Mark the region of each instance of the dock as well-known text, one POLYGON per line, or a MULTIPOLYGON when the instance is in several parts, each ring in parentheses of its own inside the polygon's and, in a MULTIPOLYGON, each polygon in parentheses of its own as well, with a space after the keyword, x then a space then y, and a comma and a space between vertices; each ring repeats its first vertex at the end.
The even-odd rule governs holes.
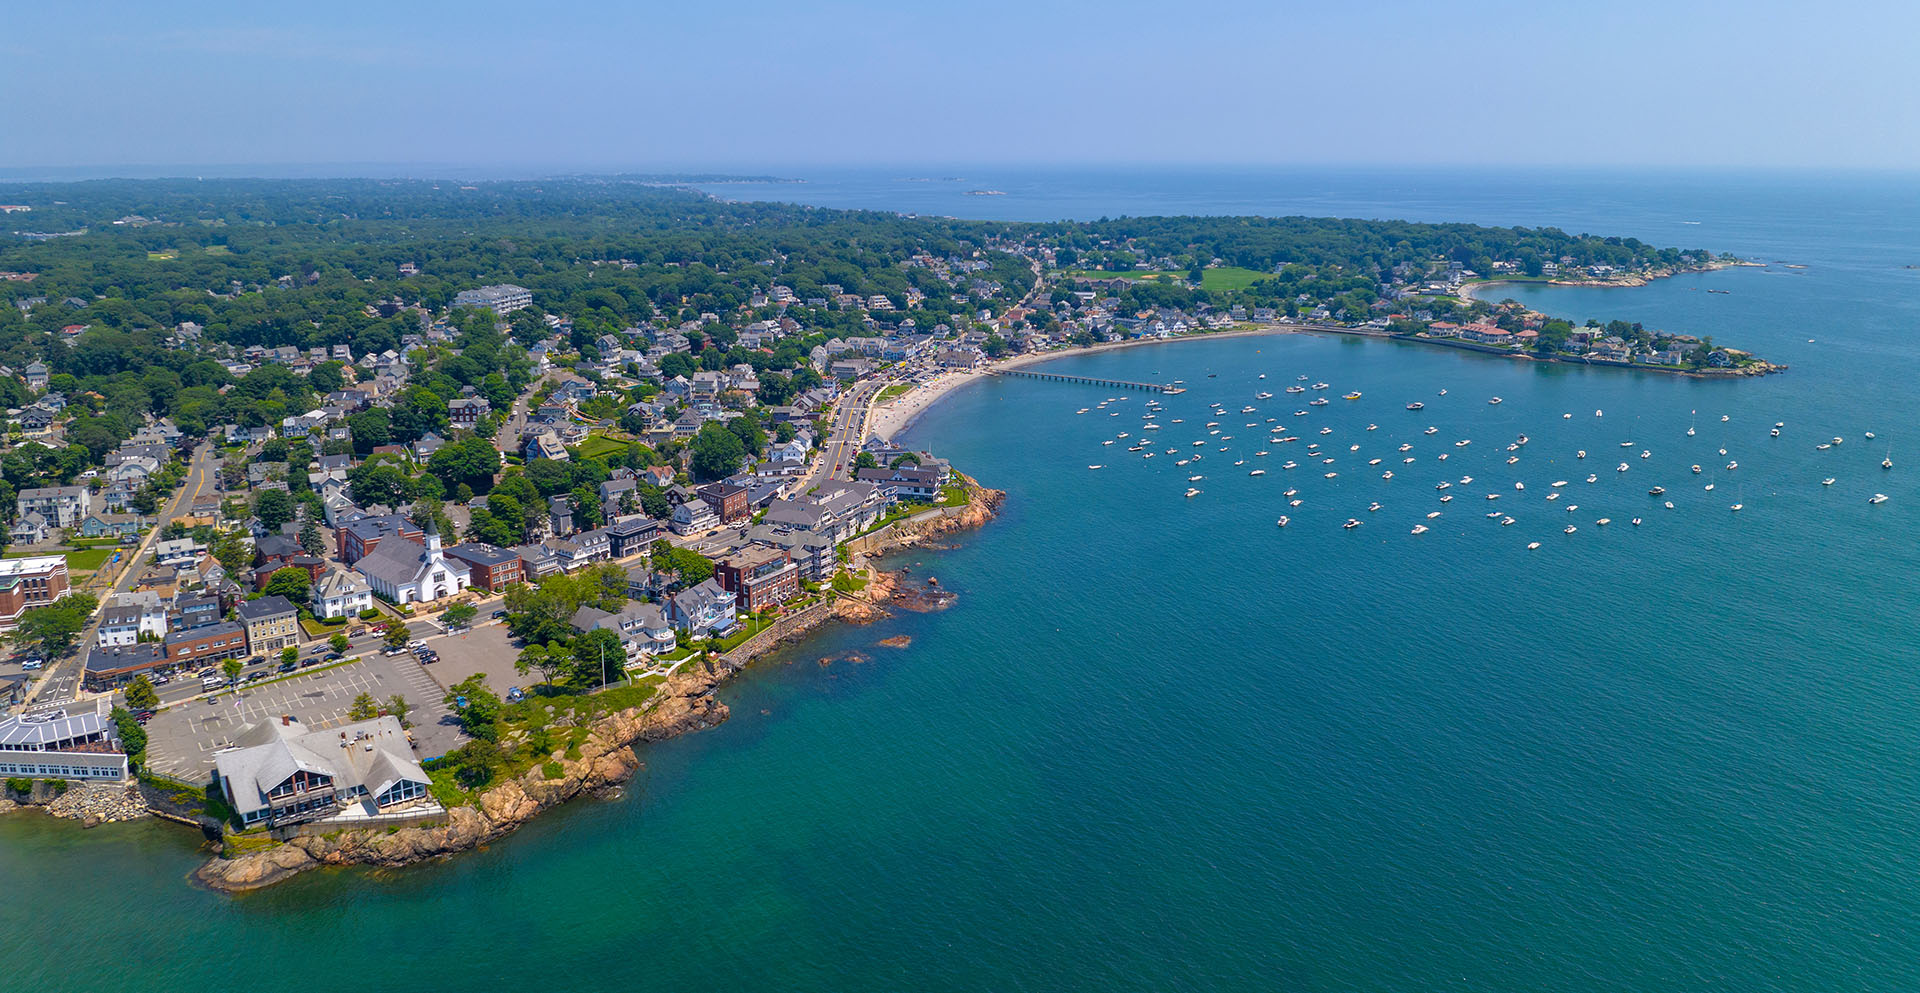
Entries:
POLYGON ((1086 385, 1095 385, 1124 391, 1149 392, 1174 395, 1186 392, 1185 387, 1180 385, 1129 381, 1018 370, 989 370, 989 375, 1028 378, 1086 385))

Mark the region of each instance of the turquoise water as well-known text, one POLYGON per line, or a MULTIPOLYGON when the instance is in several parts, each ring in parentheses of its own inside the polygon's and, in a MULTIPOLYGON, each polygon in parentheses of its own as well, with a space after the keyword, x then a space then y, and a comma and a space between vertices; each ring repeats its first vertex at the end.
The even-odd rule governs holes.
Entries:
MULTIPOLYGON (((1830 202, 1799 215, 1787 199, 1694 204, 1692 213, 1737 235, 1702 242, 1810 266, 1729 271, 1629 291, 1529 290, 1546 310, 1694 330, 1793 364, 1791 374, 1738 384, 1532 364, 1389 343, 1288 336, 1182 343, 1062 360, 1054 368, 1129 379, 1184 379, 1192 390, 1166 402, 1155 447, 1189 449, 1211 419, 1235 437, 1185 469, 1099 442, 1140 428, 1141 396, 1096 409, 1104 390, 1022 381, 982 382, 933 409, 910 434, 1011 495, 1004 515, 951 550, 916 552, 898 563, 960 592, 952 610, 823 633, 725 688, 735 716, 720 728, 652 747, 626 798, 576 804, 477 854, 397 873, 325 872, 235 900, 192 889, 193 839, 158 824, 78 830, 28 814, 0 819, 0 965, 21 988, 189 990, 256 983, 272 964, 389 988, 767 988, 812 989, 1805 990, 1910 988, 1920 979, 1914 629, 1920 431, 1914 430, 1910 239, 1885 242, 1830 222, 1830 202), (1280 392, 1302 374, 1332 384, 1322 409, 1280 392), (1332 448, 1335 466, 1281 470, 1311 439, 1332 448), (1267 416, 1288 424, 1302 441, 1260 446, 1267 416), (1543 498, 1564 478, 1575 514, 1543 498), (1512 467, 1503 446, 1521 432, 1531 438, 1512 467), (1666 512, 1644 490, 1658 481, 1677 506, 1666 512), (1481 516, 1495 505, 1517 519, 1506 528, 1481 516), (857 648, 871 661, 818 661, 857 648)), ((1500 206, 1462 193, 1464 214, 1500 206)))

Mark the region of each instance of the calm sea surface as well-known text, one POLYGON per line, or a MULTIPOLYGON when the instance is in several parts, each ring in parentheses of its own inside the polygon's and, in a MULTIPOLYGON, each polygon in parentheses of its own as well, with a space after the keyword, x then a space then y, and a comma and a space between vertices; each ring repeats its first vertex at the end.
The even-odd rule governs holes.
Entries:
POLYGON ((952 610, 824 633, 727 686, 728 724, 652 748, 625 799, 574 804, 478 854, 397 873, 326 872, 236 899, 189 888, 195 839, 159 824, 81 830, 28 814, 0 819, 0 968, 18 988, 202 990, 287 975, 393 989, 1236 990, 1897 990, 1920 985, 1920 667, 1909 579, 1920 565, 1920 429, 1914 417, 1920 216, 1910 179, 1882 177, 1549 177, 1526 174, 986 174, 944 187, 850 173, 803 185, 717 192, 936 213, 1039 218, 1157 213, 1314 213, 1554 225, 1793 263, 1669 280, 1640 290, 1513 289, 1542 310, 1710 334, 1794 367, 1788 375, 1735 384, 1515 362, 1416 346, 1292 335, 1184 343, 1059 360, 1055 370, 1189 384, 1143 433, 1144 398, 1057 384, 997 381, 972 386, 931 411, 909 434, 1010 495, 1005 516, 952 548, 898 560, 961 594, 952 610), (1303 375, 1332 385, 1324 408, 1281 392, 1303 375), (1125 451, 1147 435, 1158 456, 1125 451))

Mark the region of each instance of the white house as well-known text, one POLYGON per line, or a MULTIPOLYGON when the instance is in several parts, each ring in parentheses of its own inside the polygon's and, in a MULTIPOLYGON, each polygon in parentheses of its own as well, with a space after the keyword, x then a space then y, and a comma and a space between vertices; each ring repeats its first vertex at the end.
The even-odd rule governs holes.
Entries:
POLYGON ((100 647, 130 646, 137 643, 141 635, 149 635, 153 641, 164 638, 168 630, 168 612, 158 593, 150 591, 120 594, 104 609, 96 641, 100 647))
POLYGON ((380 542, 373 551, 355 562, 354 567, 365 579, 373 592, 393 603, 426 602, 452 595, 470 586, 470 571, 464 564, 444 557, 438 532, 430 528, 424 535, 425 546, 398 536, 380 542))
POLYGON ((315 612, 320 618, 352 617, 373 606, 372 589, 358 571, 333 571, 326 575, 312 591, 312 600, 315 612))

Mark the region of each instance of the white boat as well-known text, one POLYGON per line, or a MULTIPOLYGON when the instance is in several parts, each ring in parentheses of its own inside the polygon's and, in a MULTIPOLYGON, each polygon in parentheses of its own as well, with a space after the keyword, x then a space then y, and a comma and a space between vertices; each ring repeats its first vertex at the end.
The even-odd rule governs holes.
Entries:
POLYGON ((1596 520, 1596 526, 1605 526, 1610 524, 1610 518, 1603 518, 1596 520))
POLYGON ((1553 493, 1549 493, 1546 498, 1549 501, 1553 501, 1558 500, 1561 494, 1555 492, 1553 493))
POLYGON ((1189 488, 1184 495, 1189 498, 1199 495, 1202 491, 1196 488, 1189 488))
POLYGON ((1629 440, 1621 443, 1621 447, 1625 448, 1629 448, 1633 447, 1633 442, 1629 440))
POLYGON ((1277 526, 1284 528, 1291 522, 1288 516, 1283 515, 1277 519, 1277 526))
POLYGON ((1536 550, 1541 547, 1539 542, 1535 541, 1536 542, 1531 542, 1526 546, 1528 550, 1536 550))
POLYGON ((1195 482, 1203 480, 1205 476, 1196 474, 1189 477, 1188 482, 1195 482))
POLYGON ((1310 401, 1310 406, 1323 406, 1328 405, 1330 401, 1323 397, 1320 397, 1310 401))
POLYGON ((1346 529, 1353 529, 1359 527, 1361 524, 1360 520, 1349 518, 1343 526, 1346 529))
POLYGON ((1828 477, 1822 480, 1822 486, 1832 486, 1837 480, 1833 477, 1828 477))
POLYGON ((1462 477, 1460 481, 1461 485, 1467 485, 1472 483, 1473 477, 1469 475, 1462 477))
POLYGON ((1332 433, 1332 428, 1328 427, 1320 429, 1320 434, 1325 435, 1332 433))
POLYGON ((1428 426, 1423 433, 1428 435, 1437 434, 1437 427, 1428 426))
POLYGON ((1329 384, 1325 382, 1317 382, 1312 384, 1312 389, 1317 390, 1323 390, 1329 388, 1329 384))
POLYGON ((1406 409, 1410 411, 1416 411, 1424 409, 1424 402, 1416 401, 1406 405, 1406 409))
POLYGON ((1271 454, 1267 451, 1263 450, 1254 453, 1255 457, 1265 457, 1271 454))
POLYGON ((1369 460, 1368 464, 1371 466, 1376 466, 1382 463, 1383 460, 1379 458, 1376 458, 1369 460))
POLYGON ((1670 501, 1664 502, 1664 508, 1670 510, 1674 508, 1674 504, 1670 501))
POLYGON ((1442 512, 1438 511, 1433 511, 1426 515, 1427 519, 1434 519, 1442 516, 1442 512))
POLYGON ((1640 458, 1644 460, 1650 458, 1650 451, 1644 449, 1640 454, 1640 458))
POLYGON ((1397 450, 1401 452, 1406 452, 1411 450, 1412 446, 1408 444, 1403 443, 1397 450))
POLYGON ((1104 468, 1104 466, 1099 464, 1092 464, 1087 467, 1091 470, 1098 470, 1104 468))
POLYGON ((1381 509, 1381 505, 1377 502, 1372 502, 1367 508, 1369 512, 1376 512, 1381 509))
POLYGON ((1886 502, 1889 498, 1885 494, 1877 493, 1868 499, 1870 504, 1878 504, 1886 502))
POLYGON ((1726 422, 1730 419, 1728 415, 1723 414, 1720 419, 1722 422, 1726 422))
POLYGON ((1417 535, 1427 533, 1429 529, 1427 526, 1416 524, 1411 530, 1411 534, 1417 535))
POLYGON ((1629 467, 1627 463, 1623 462, 1616 467, 1616 472, 1625 472, 1629 470, 1629 467))
POLYGON ((1382 479, 1391 480, 1394 476, 1393 472, 1390 470, 1382 473, 1382 479))
POLYGON ((1515 481, 1514 487, 1516 491, 1523 491, 1525 488, 1524 482, 1515 481))
POLYGON ((1516 522, 1514 518, 1510 517, 1503 517, 1500 521, 1501 526, 1511 526, 1516 522))
POLYGON ((1183 467, 1191 463, 1191 459, 1183 459, 1177 461, 1175 465, 1183 467))
POLYGON ((1578 459, 1584 460, 1587 456, 1586 450, 1580 450, 1576 453, 1578 459))
POLYGON ((1500 498, 1500 494, 1496 493, 1490 493, 1485 495, 1485 498, 1490 501, 1496 500, 1500 498))
POLYGON ((1233 464, 1237 467, 1244 465, 1245 460, 1236 460, 1233 464))
POLYGON ((1271 393, 1262 391, 1264 392, 1257 393, 1256 398, 1260 400, 1264 400, 1271 399, 1273 395, 1271 393))
POLYGON ((1631 519, 1631 524, 1636 527, 1641 525, 1643 519, 1636 517, 1631 519))
POLYGON ((1563 413, 1563 419, 1571 419, 1572 415, 1569 411, 1568 413, 1563 413))
POLYGON ((1497 405, 1503 402, 1502 398, 1498 396, 1494 396, 1488 400, 1489 405, 1497 405))
POLYGON ((1324 478, 1331 479, 1337 477, 1337 472, 1328 472, 1324 474, 1324 478))
POLYGON ((1443 396, 1447 395, 1448 390, 1444 389, 1439 390, 1438 395, 1443 396))
POLYGON ((1440 496, 1440 502, 1444 503, 1451 502, 1453 498, 1451 494, 1440 496))
POLYGON ((1443 452, 1438 455, 1437 460, 1444 461, 1448 459, 1448 454, 1443 452))
POLYGON ((1377 424, 1371 423, 1367 425, 1366 430, 1371 432, 1377 430, 1377 424))
POLYGON ((1299 499, 1295 499, 1290 501, 1289 506, 1293 507, 1297 507, 1302 505, 1303 501, 1299 499))
POLYGON ((1840 446, 1843 442, 1843 438, 1837 436, 1832 439, 1831 444, 1834 446, 1840 446))
POLYGON ((1770 435, 1776 438, 1780 436, 1780 428, 1774 428, 1770 430, 1770 435))
POLYGON ((1436 490, 1443 490, 1449 488, 1452 484, 1448 481, 1442 481, 1435 486, 1436 490))
POLYGON ((1455 442, 1455 447, 1465 447, 1471 444, 1471 439, 1463 439, 1455 442))
POLYGON ((1260 476, 1264 475, 1266 471, 1263 469, 1255 469, 1250 471, 1249 476, 1260 476))
POLYGON ((1565 480, 1563 480, 1552 482, 1551 486, 1557 488, 1564 487, 1570 484, 1565 480))
POLYGON ((1728 471, 1737 470, 1738 466, 1737 461, 1730 461, 1726 467, 1728 471))
POLYGON ((1665 494, 1665 487, 1656 485, 1648 491, 1650 496, 1660 496, 1665 494))
POLYGON ((1297 464, 1293 461, 1289 460, 1283 464, 1283 469, 1291 469, 1296 468, 1297 464))
POLYGON ((1742 510, 1744 505, 1741 503, 1736 503, 1730 506, 1730 511, 1737 512, 1742 510))
POLYGON ((1580 507, 1576 504, 1570 504, 1564 509, 1569 513, 1577 511, 1580 507))
POLYGON ((1830 443, 1821 443, 1816 446, 1817 450, 1823 451, 1828 450, 1832 447, 1830 443))
POLYGON ((1689 468, 1693 474, 1699 474, 1702 472, 1702 468, 1698 464, 1694 464, 1689 468))
POLYGON ((1707 483, 1704 488, 1707 492, 1715 489, 1716 484, 1712 483, 1707 483))
POLYGON ((1413 464, 1416 460, 1412 456, 1407 458, 1403 459, 1403 464, 1413 464))
POLYGON ((1602 410, 1596 409, 1593 415, 1597 418, 1604 416, 1602 410))
POLYGON ((1596 474, 1590 474, 1585 481, 1590 484, 1597 483, 1598 478, 1596 474))
POLYGON ((1568 525, 1563 530, 1564 533, 1569 534, 1574 534, 1577 530, 1576 526, 1572 525, 1568 525))

